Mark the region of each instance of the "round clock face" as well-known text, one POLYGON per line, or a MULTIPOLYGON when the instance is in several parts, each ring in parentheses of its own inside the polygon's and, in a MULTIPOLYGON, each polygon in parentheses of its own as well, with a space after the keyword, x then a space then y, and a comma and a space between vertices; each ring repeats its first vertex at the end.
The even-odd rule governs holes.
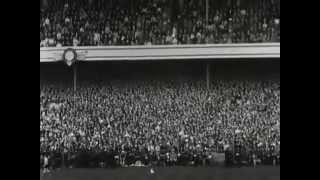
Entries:
POLYGON ((73 60, 75 56, 73 52, 71 51, 67 51, 65 54, 65 58, 68 62, 69 61, 73 60))

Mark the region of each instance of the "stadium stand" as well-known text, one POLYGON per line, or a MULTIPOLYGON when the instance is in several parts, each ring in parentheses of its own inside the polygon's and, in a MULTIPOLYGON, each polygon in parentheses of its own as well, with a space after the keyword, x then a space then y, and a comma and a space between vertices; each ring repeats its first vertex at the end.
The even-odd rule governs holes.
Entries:
MULTIPOLYGON (((44 155, 61 157, 61 153, 66 155, 65 160, 74 166, 97 167, 101 164, 108 165, 130 165, 140 160, 144 165, 152 164, 163 165, 187 165, 191 162, 195 165, 211 164, 214 153, 220 153, 231 152, 233 160, 236 160, 235 156, 238 152, 241 160, 251 164, 253 155, 263 164, 280 163, 280 79, 259 79, 227 80, 213 79, 211 88, 207 91, 205 81, 194 78, 190 72, 195 72, 195 66, 186 70, 188 66, 184 65, 184 69, 191 77, 183 75, 178 78, 170 79, 177 76, 170 76, 164 79, 166 72, 161 73, 157 76, 153 70, 148 74, 141 74, 143 78, 139 78, 123 68, 123 73, 120 78, 112 75, 95 74, 86 66, 82 71, 84 75, 78 89, 75 93, 67 79, 68 75, 64 72, 55 72, 53 78, 59 81, 54 81, 44 77, 40 78, 40 152, 44 155), (81 160, 91 164, 81 165, 81 160), (61 81, 60 77, 67 80, 61 81)), ((96 65, 99 73, 107 65, 96 65)), ((138 68, 135 72, 139 72, 138 68)))
POLYGON ((256 1, 248 0, 239 2, 232 0, 227 1, 215 0, 210 0, 208 5, 208 14, 206 13, 205 4, 201 1, 189 0, 177 5, 168 0, 140 0, 132 1, 124 0, 120 1, 104 0, 96 0, 92 1, 82 0, 75 1, 65 0, 47 0, 47 5, 40 3, 40 47, 83 46, 138 45, 194 44, 242 43, 275 42, 280 42, 280 0, 262 0, 256 1))
POLYGON ((176 0, 41 0, 40 5, 40 168, 75 167, 83 167, 154 166, 173 166, 177 165, 208 166, 221 162, 230 165, 280 164, 280 77, 270 78, 270 71, 275 69, 279 74, 280 40, 280 0, 176 0), (242 69, 240 61, 245 59, 257 64, 264 58, 269 58, 263 67, 248 69, 250 63, 244 65, 246 70, 250 75, 245 78, 234 78, 243 75, 232 72, 242 69), (71 51, 74 58, 69 61, 65 56, 66 48, 71 51), (266 73, 266 79, 249 73, 254 71, 266 73), (77 86, 72 86, 72 77, 79 77, 77 86), (177 67, 170 62, 187 60, 177 67), (215 72, 220 68, 223 78, 217 78, 215 72), (235 58, 240 62, 233 63, 229 58, 235 58), (222 62, 225 66, 216 68, 220 64, 216 62, 222 62), (265 66, 271 62, 271 68, 265 66))

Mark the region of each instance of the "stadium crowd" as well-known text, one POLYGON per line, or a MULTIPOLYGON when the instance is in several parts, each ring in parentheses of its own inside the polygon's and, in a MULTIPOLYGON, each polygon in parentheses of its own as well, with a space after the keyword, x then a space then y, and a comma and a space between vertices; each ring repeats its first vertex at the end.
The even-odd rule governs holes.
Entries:
POLYGON ((49 157, 53 167, 60 154, 65 154, 65 160, 71 165, 91 162, 95 165, 87 165, 82 166, 110 166, 115 163, 123 166, 132 164, 139 160, 142 164, 173 165, 188 165, 191 161, 194 165, 209 164, 215 153, 230 152, 233 158, 251 163, 259 161, 264 164, 280 164, 280 81, 223 81, 215 80, 208 91, 204 81, 184 81, 134 80, 136 81, 121 82, 113 81, 100 83, 86 82, 81 83, 75 93, 72 88, 62 84, 40 82, 40 151, 41 157, 49 157))
POLYGON ((44 5, 40 6, 40 47, 83 46, 136 45, 196 44, 229 43, 280 42, 280 0, 268 0, 250 1, 246 6, 241 5, 244 0, 229 0, 228 3, 216 3, 210 0, 208 15, 208 20, 206 16, 205 3, 195 0, 184 0, 183 7, 176 9, 173 8, 170 0, 144 0, 126 1, 123 4, 117 1, 91 0, 79 0, 75 1, 65 0, 46 0, 48 5, 44 5))

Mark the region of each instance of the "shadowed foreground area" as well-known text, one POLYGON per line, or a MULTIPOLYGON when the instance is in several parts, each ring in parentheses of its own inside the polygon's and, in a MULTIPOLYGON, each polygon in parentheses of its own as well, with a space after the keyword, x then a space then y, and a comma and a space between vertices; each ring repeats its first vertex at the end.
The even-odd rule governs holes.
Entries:
POLYGON ((71 169, 55 172, 40 178, 40 180, 107 180, 126 180, 130 179, 145 180, 193 180, 197 179, 206 180, 212 179, 231 180, 255 180, 259 179, 264 180, 280 180, 280 166, 273 167, 271 166, 264 166, 262 167, 254 168, 250 167, 234 168, 208 167, 196 167, 198 168, 190 167, 177 167, 155 168, 155 174, 151 175, 150 172, 150 168, 143 167, 139 168, 131 167, 133 168, 106 169, 71 169))

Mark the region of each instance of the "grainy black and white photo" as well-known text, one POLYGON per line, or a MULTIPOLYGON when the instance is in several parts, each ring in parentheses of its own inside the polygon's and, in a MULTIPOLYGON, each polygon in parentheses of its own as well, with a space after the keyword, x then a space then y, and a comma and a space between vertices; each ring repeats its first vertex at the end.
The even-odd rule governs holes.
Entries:
POLYGON ((280 0, 40 0, 40 180, 131 180, 186 180, 190 179, 209 180, 215 179, 238 180, 263 179, 280 180, 280 0))

